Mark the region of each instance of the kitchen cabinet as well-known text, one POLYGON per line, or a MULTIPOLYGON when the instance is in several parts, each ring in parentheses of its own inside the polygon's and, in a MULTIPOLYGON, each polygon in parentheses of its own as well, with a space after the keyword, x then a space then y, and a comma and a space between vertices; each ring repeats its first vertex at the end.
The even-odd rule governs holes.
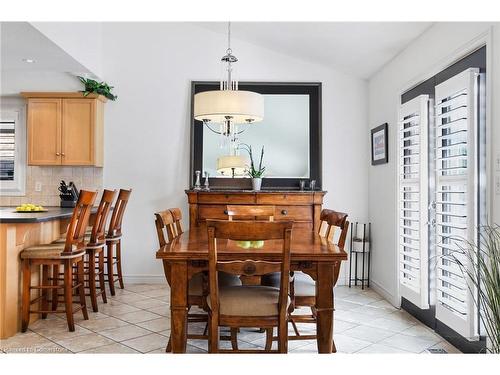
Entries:
POLYGON ((26 93, 21 93, 27 100, 27 106, 28 164, 41 166, 56 165, 78 166, 83 165, 103 167, 103 126, 104 104, 106 100, 103 96, 91 94, 85 98, 81 93, 26 93))

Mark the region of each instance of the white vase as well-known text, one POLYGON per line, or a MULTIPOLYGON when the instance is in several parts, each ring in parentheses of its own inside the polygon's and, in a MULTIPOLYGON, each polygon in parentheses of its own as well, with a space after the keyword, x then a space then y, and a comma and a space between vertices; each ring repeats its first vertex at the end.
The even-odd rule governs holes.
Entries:
POLYGON ((259 191, 261 190, 262 178, 252 178, 252 187, 254 191, 259 191))

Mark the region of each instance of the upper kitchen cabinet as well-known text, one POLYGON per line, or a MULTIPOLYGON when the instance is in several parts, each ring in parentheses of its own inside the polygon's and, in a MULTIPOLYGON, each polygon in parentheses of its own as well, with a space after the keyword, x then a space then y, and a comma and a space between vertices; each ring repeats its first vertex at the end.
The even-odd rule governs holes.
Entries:
POLYGON ((104 104, 107 100, 103 96, 91 94, 84 98, 81 93, 24 92, 20 94, 27 99, 28 147, 28 164, 42 166, 47 165, 65 165, 74 166, 85 165, 103 167, 103 126, 104 104))

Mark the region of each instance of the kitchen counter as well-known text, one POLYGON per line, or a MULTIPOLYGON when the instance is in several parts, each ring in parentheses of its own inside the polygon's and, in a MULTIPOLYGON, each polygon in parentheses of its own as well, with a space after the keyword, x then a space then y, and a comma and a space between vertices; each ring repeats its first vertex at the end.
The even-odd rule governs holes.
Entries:
POLYGON ((45 212, 36 212, 32 211, 26 212, 16 212, 14 207, 0 207, 0 223, 36 223, 49 221, 61 219, 65 219, 70 218, 73 212, 73 208, 49 207, 44 207, 49 211, 45 212))

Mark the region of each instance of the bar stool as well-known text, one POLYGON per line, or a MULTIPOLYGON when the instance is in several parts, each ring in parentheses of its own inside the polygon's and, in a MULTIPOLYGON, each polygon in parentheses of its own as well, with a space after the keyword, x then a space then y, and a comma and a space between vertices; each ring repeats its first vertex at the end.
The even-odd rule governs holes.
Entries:
POLYGON ((97 297, 100 295, 104 303, 107 303, 105 285, 104 249, 106 245, 105 229, 112 202, 116 194, 116 190, 104 190, 95 218, 90 235, 86 234, 85 239, 87 243, 86 247, 87 261, 85 264, 85 271, 88 276, 88 284, 92 307, 94 312, 98 312, 97 297), (96 284, 96 276, 99 280, 99 293, 97 293, 96 284), (96 258, 97 260, 97 268, 96 265, 96 258))
POLYGON ((46 318, 48 313, 66 313, 69 331, 74 331, 74 313, 81 310, 85 320, 89 319, 86 307, 84 285, 84 266, 85 246, 84 237, 93 204, 94 204, 97 192, 93 192, 81 190, 67 231, 65 243, 54 243, 29 247, 21 252, 23 285, 22 290, 22 332, 26 332, 28 327, 31 313, 41 313, 42 319, 46 318), (32 266, 42 266, 42 279, 39 286, 31 286, 31 272, 32 266), (65 310, 56 310, 59 302, 58 289, 64 289, 63 299, 65 306, 65 310), (79 296, 78 307, 73 310, 73 294, 76 289, 79 296), (60 265, 64 267, 63 285, 58 285, 60 265), (31 293, 33 289, 41 291, 41 295, 31 301, 31 293), (41 310, 30 310, 31 305, 41 300, 41 310), (52 309, 49 311, 49 290, 52 290, 52 309), (74 281, 73 269, 76 265, 78 275, 74 281), (52 285, 49 279, 52 267, 52 285))
POLYGON ((113 211, 106 237, 107 255, 106 253, 105 262, 107 266, 107 270, 106 275, 111 295, 115 296, 115 288, 114 284, 118 281, 121 289, 124 289, 124 285, 123 280, 121 264, 121 253, 122 223, 123 217, 132 189, 128 190, 120 189, 113 211), (114 268, 115 264, 117 273, 114 273, 114 268))

